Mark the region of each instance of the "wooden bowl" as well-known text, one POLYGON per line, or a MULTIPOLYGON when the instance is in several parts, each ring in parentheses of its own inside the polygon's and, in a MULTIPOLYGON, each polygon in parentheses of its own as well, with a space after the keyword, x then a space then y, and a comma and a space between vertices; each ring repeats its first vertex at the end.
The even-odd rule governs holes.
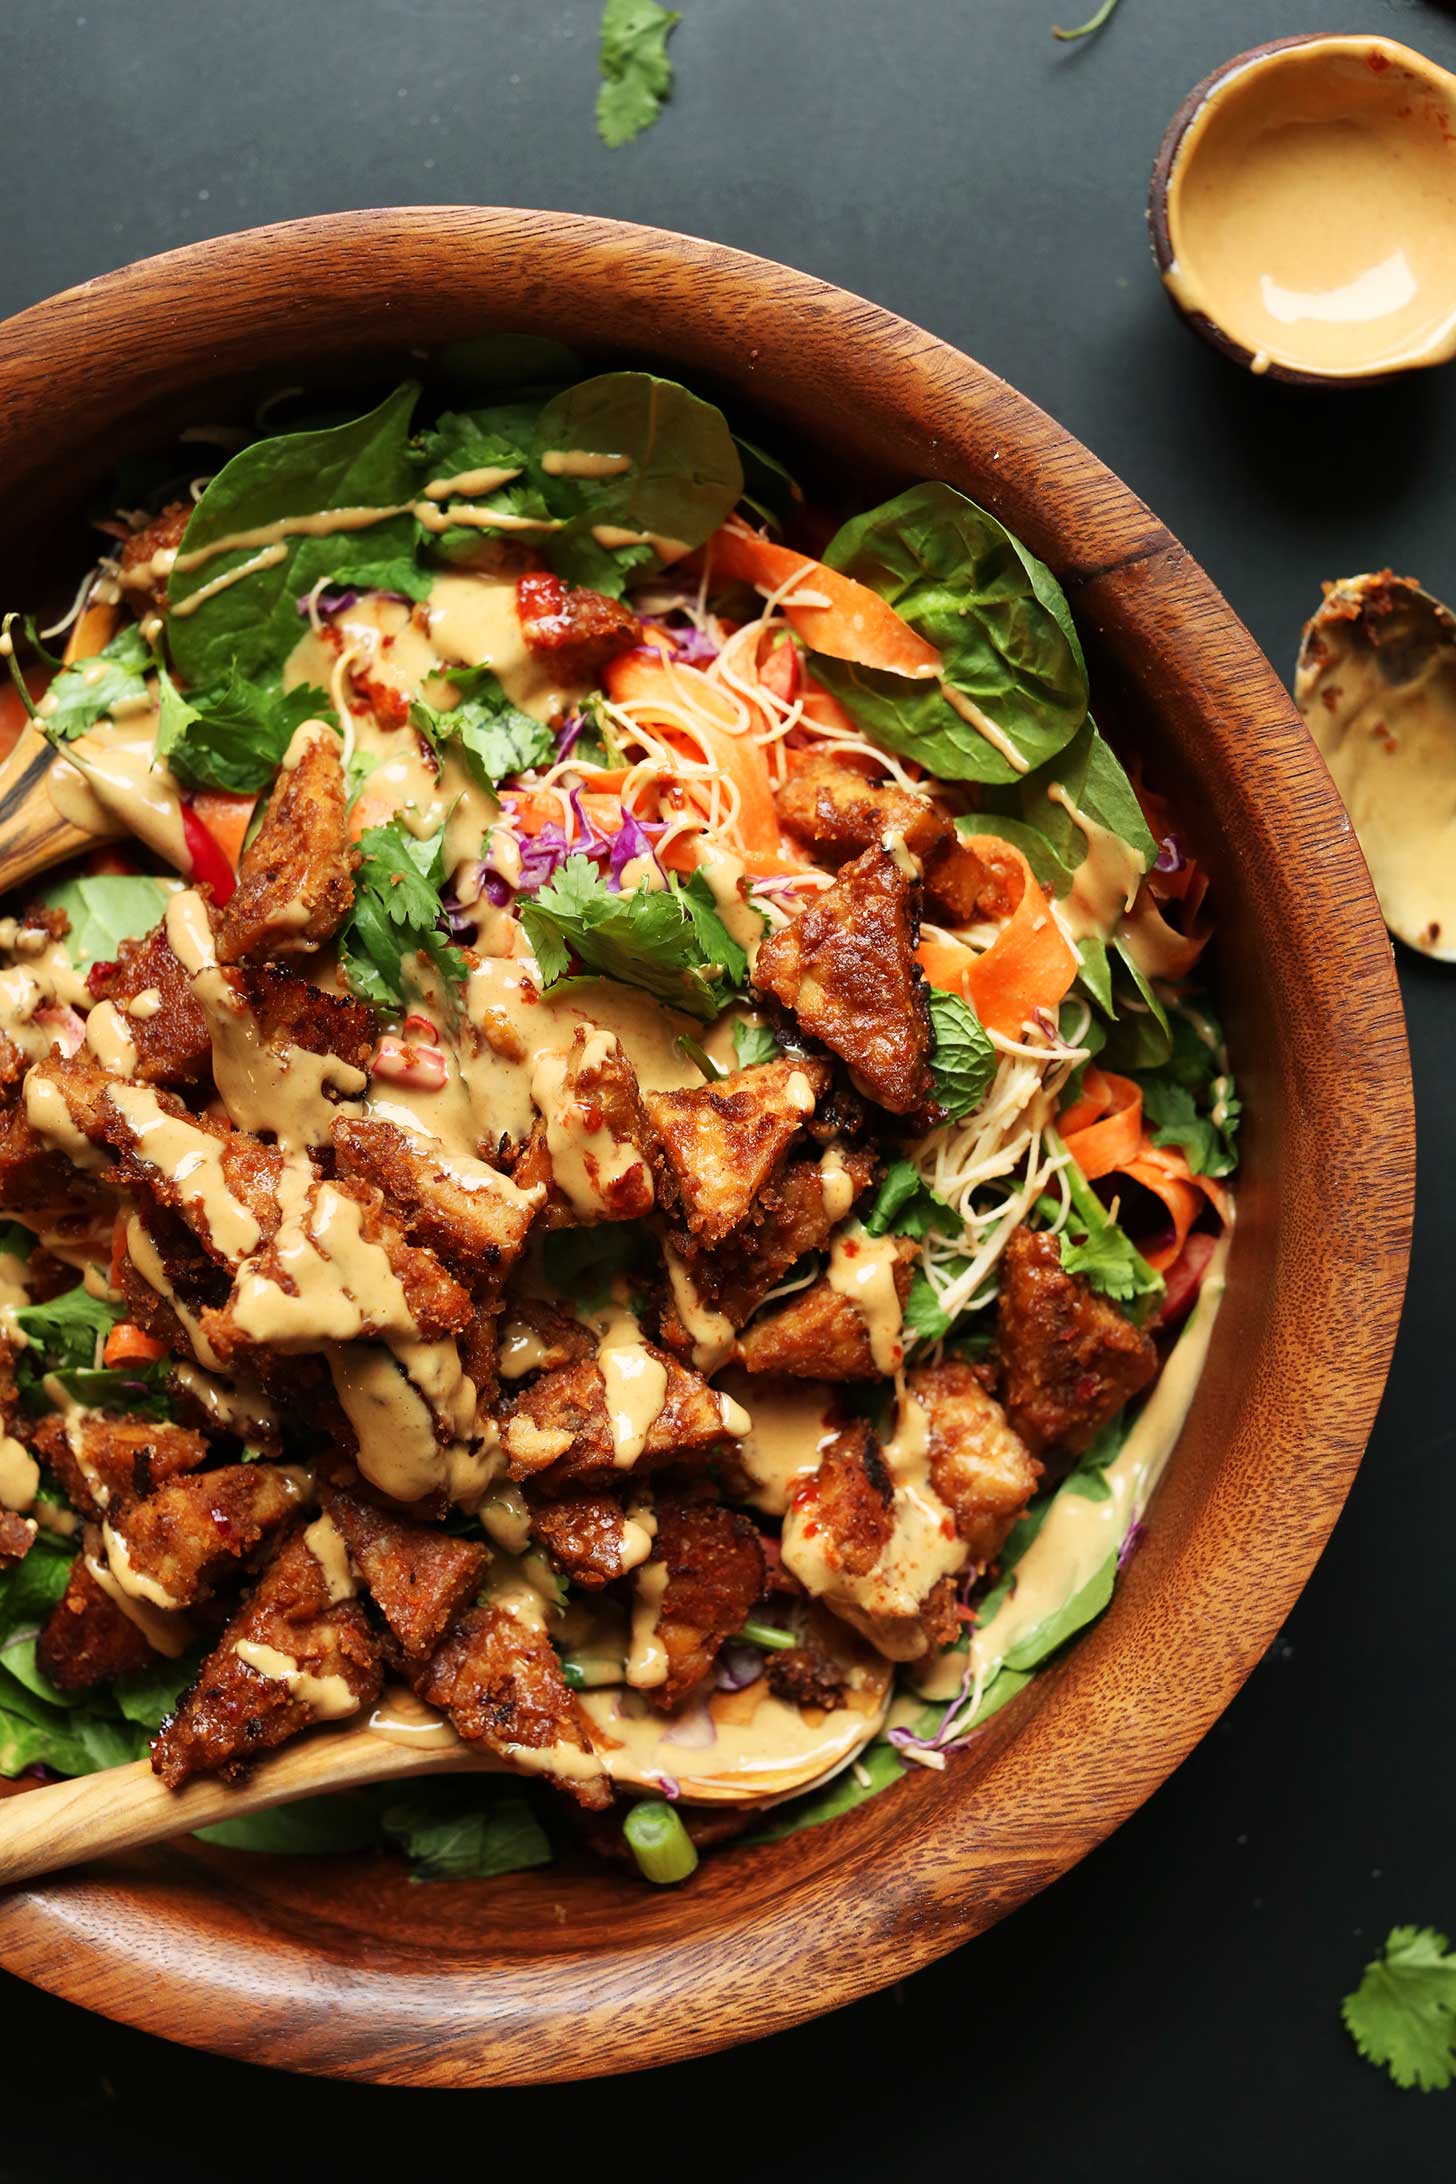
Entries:
MULTIPOLYGON (((1315 33, 1269 41, 1239 53, 1215 69, 1189 92, 1170 122, 1162 140, 1151 177, 1147 213, 1153 257, 1165 284, 1176 263, 1168 201, 1174 172, 1192 127, 1214 98, 1236 85, 1235 97, 1260 74, 1297 49, 1324 48, 1334 63, 1364 63, 1379 81, 1409 89, 1404 95, 1450 98, 1451 74, 1412 49, 1385 36, 1315 33)), ((1357 387, 1383 384, 1409 370, 1428 369, 1448 360, 1449 354, 1422 352, 1371 371, 1327 371, 1275 360, 1257 362, 1251 348, 1205 311, 1186 307, 1170 286, 1169 303, 1193 330, 1224 357, 1269 379, 1304 387, 1357 387)))
POLYGON ((1141 1545, 1104 1620, 990 1724, 964 1759, 776 1847, 718 1854, 684 1890, 655 1892, 609 1870, 562 1866, 489 1884, 416 1886, 385 1856, 297 1862, 226 1853, 189 1842, 68 1874, 0 1900, 0 1961, 57 1994, 163 2036, 268 2064, 386 2082, 457 2086, 570 2079, 663 2063, 779 2030, 895 1981, 998 1920, 1081 1858, 1149 1796, 1216 1720, 1282 1625, 1324 1544, 1357 1468, 1387 1371, 1405 1278, 1413 1185, 1413 1124, 1405 1036, 1388 940, 1362 860, 1327 774, 1270 666, 1195 562, 1112 474, 1008 385, 923 331, 827 283, 721 247, 608 221, 508 210, 428 208, 330 216, 208 242, 122 270, 13 318, 0 336, 0 457, 10 600, 34 597, 38 572, 77 552, 74 513, 118 451, 208 409, 241 384, 349 378, 493 326, 550 333, 596 355, 647 357, 754 407, 764 429, 828 460, 851 506, 895 482, 944 477, 996 510, 1066 584, 1091 660, 1100 718, 1145 746, 1215 876, 1227 981, 1222 994, 1248 1122, 1231 1277, 1203 1387, 1141 1545))

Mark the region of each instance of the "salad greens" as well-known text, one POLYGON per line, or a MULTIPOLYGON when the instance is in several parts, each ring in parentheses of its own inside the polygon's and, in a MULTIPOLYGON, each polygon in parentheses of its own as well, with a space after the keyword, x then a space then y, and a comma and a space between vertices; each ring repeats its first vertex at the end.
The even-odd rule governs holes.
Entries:
POLYGON ((246 794, 259 792, 271 783, 296 729, 306 720, 319 719, 337 725, 325 692, 313 686, 299 686, 287 692, 246 680, 234 670, 225 684, 210 690, 190 691, 184 696, 164 666, 157 667, 160 702, 156 750, 175 777, 193 787, 205 787, 246 794))
POLYGON ((143 937, 154 929, 165 911, 171 889, 168 883, 146 874, 85 874, 53 884, 44 890, 41 899, 47 907, 65 911, 71 924, 62 944, 78 969, 86 970, 94 962, 110 962, 117 957, 122 940, 143 937))
POLYGON ((935 1100, 948 1120, 956 1121, 971 1113, 982 1103, 998 1066, 995 1049, 971 1004, 956 996, 939 990, 931 992, 929 1004, 934 1041, 932 1064, 935 1100))
POLYGON ((152 649, 137 623, 126 623, 95 658, 83 659, 61 669, 49 685, 45 712, 38 716, 40 726, 53 742, 72 741, 113 711, 143 708, 149 703, 145 674, 153 666, 152 649))
MULTIPOLYGON (((1037 768, 1064 748, 1088 718, 1088 676, 1064 597, 1050 572, 990 514, 947 485, 927 482, 850 521, 836 533, 823 557, 828 566, 872 588, 941 653, 945 683, 977 707, 1010 742, 1026 767, 1037 768)), ((1018 769, 945 697, 939 685, 815 655, 814 672, 866 731, 889 749, 912 755, 934 776, 1006 785, 1020 779, 1018 769)))
POLYGON ((585 970, 641 988, 672 1006, 707 1021, 716 1016, 746 974, 746 957, 722 925, 706 883, 696 873, 688 883, 652 891, 614 892, 588 857, 572 856, 550 883, 521 903, 520 916, 546 987, 566 976, 573 955, 585 970))
POLYGON ((463 957, 438 928, 444 849, 444 829, 421 840, 398 820, 366 830, 358 841, 361 861, 355 876, 355 902, 340 937, 340 964, 351 990, 384 1011, 398 1011, 406 1001, 405 958, 421 952, 447 983, 463 983, 467 968, 463 957))
POLYGON ((441 756, 445 746, 456 744, 482 786, 494 791, 505 778, 527 769, 549 763, 554 748, 550 728, 512 703, 491 668, 461 670, 448 678, 461 694, 460 704, 441 711, 418 701, 410 707, 410 720, 441 756))
MULTIPOLYGON (((1104 1206, 1074 1160, 1069 1160, 1064 1171, 1071 1197, 1070 1211, 1058 1237, 1062 1263, 1067 1274, 1084 1276, 1095 1291, 1124 1306, 1139 1320, 1146 1318, 1166 1293, 1163 1279, 1146 1262, 1121 1227, 1104 1206)), ((1051 1148, 1065 1150, 1055 1132, 1047 1133, 1051 1148)))
POLYGON ((638 136, 657 119, 660 108, 671 92, 672 66, 666 52, 667 39, 682 17, 656 4, 656 0, 605 0, 600 30, 600 68, 603 81, 596 101, 597 130, 608 149, 617 148, 638 136))

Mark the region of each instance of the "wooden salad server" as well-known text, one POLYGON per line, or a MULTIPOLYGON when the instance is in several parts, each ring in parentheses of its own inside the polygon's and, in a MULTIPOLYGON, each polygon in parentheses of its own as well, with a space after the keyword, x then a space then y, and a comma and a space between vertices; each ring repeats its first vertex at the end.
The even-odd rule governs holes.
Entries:
MULTIPOLYGON (((47 777, 59 754, 28 719, 0 768, 0 894, 23 885, 49 869, 122 834, 120 824, 104 833, 82 829, 63 817, 51 801, 47 777)), ((115 632, 118 610, 108 605, 92 605, 77 618, 62 655, 67 665, 100 651, 115 632)))

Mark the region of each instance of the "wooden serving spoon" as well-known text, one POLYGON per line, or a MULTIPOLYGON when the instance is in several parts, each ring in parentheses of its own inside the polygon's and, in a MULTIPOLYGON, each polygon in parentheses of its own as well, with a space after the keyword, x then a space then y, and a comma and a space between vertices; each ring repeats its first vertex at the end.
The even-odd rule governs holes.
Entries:
MULTIPOLYGON (((59 754, 30 720, 26 722, 0 768, 0 894, 22 885, 55 866, 122 834, 121 825, 104 830, 83 829, 63 817, 51 799, 47 777, 59 754)), ((65 665, 97 655, 116 632, 120 612, 112 605, 96 603, 85 608, 73 627, 63 652, 65 665)))

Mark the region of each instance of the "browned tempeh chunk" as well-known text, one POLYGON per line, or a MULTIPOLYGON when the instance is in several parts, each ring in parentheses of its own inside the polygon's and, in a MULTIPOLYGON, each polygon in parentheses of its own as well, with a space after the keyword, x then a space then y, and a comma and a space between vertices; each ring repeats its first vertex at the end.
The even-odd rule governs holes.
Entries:
POLYGON ((813 1646, 801 1645, 790 1650, 770 1652, 765 1665, 768 1684, 776 1696, 801 1707, 832 1711, 843 1703, 846 1688, 842 1670, 813 1646))
POLYGON ((447 1713, 458 1734, 519 1766, 548 1774, 585 1808, 602 1810, 611 1802, 612 1792, 583 1713, 563 1677, 557 1655, 545 1633, 529 1627, 502 1606, 485 1605, 466 1612, 437 1653, 412 1679, 421 1699, 447 1713))
POLYGON ((44 1675, 61 1691, 83 1690, 154 1664, 156 1657, 141 1631, 109 1597, 88 1569, 85 1553, 78 1553, 71 1567, 64 1595, 52 1610, 37 1642, 37 1661, 44 1675))
POLYGON ((202 1434, 172 1423, 84 1410, 70 1420, 54 1413, 37 1420, 31 1438, 36 1454, 55 1471, 73 1507, 84 1515, 99 1516, 114 1502, 145 1499, 174 1477, 194 1471, 206 1461, 210 1447, 202 1434))
POLYGON ((131 1222, 127 1223, 128 1247, 117 1264, 116 1279, 128 1317, 165 1346, 173 1356, 184 1359, 193 1355, 193 1346, 178 1309, 195 1318, 206 1306, 224 1303, 230 1286, 227 1273, 203 1249, 190 1228, 170 1209, 141 1201, 133 1217, 139 1227, 134 1248, 130 1240, 131 1222), (132 1256, 133 1247, 144 1259, 166 1290, 154 1288, 132 1256))
POLYGON ((133 1575, 156 1589, 158 1606, 185 1607, 208 1594, 217 1580, 251 1554, 261 1540, 301 1507, 299 1476, 267 1463, 227 1465, 211 1472, 172 1479, 143 1501, 130 1503, 108 1518, 108 1557, 114 1568, 121 1559, 133 1575))
POLYGON ((531 1374, 545 1372, 594 1356, 596 1343, 584 1324, 543 1299, 512 1294, 504 1304, 499 1323, 499 1378, 509 1386, 531 1374))
POLYGON ((648 1426, 643 1451, 632 1467, 617 1467, 603 1375, 595 1360, 585 1360, 546 1374, 519 1395, 504 1418, 501 1434, 513 1479, 542 1474, 542 1484, 550 1493, 589 1483, 621 1482, 628 1468, 641 1473, 661 1464, 701 1454, 730 1437, 728 1402, 670 1354, 647 1343, 648 1354, 665 1368, 666 1388, 661 1408, 648 1426))
POLYGON ((806 1526, 816 1527, 837 1566, 851 1576, 862 1576, 875 1566, 893 1531, 894 1487, 877 1438, 866 1421, 856 1420, 839 1433, 825 1450, 818 1472, 801 1484, 794 1497, 796 1515, 806 1526))
POLYGON ((785 1060, 740 1070, 718 1082, 687 1090, 647 1093, 644 1104, 660 1137, 687 1227, 702 1247, 711 1248, 747 1220, 830 1082, 830 1067, 821 1061, 785 1060))
POLYGON ((115 961, 93 965, 86 984, 97 1001, 111 1001, 121 1012, 138 1060, 131 1074, 140 1081, 181 1089, 203 1084, 211 1072, 211 1043, 204 1013, 194 997, 186 969, 171 948, 164 920, 144 938, 122 940, 115 961), (132 1013, 127 1006, 145 994, 150 999, 141 1013, 132 1013))
POLYGON ((314 951, 336 933, 353 905, 356 856, 349 842, 346 820, 346 794, 339 738, 324 728, 311 735, 299 730, 275 782, 261 826, 242 857, 236 891, 217 917, 217 948, 220 961, 231 963, 314 951))
POLYGON ((560 1570, 573 1582, 593 1591, 626 1575, 626 1518, 621 1500, 608 1492, 584 1490, 556 1498, 542 1498, 530 1494, 532 1530, 560 1570))
POLYGON ((11 1569, 26 1557, 38 1533, 35 1521, 8 1509, 0 1509, 0 1570, 11 1569))
POLYGON ((152 1743, 152 1768, 173 1789, 196 1772, 217 1770, 235 1778, 257 1757, 320 1719, 340 1717, 374 1701, 382 1681, 379 1646, 358 1599, 332 1600, 328 1576, 300 1531, 285 1542, 201 1669, 196 1681, 152 1743))
POLYGON ((1002 1368, 1002 1394, 1009 1422, 1036 1456, 1054 1449, 1069 1457, 1084 1452, 1102 1426, 1155 1376, 1158 1358, 1153 1341, 1112 1304, 1094 1293, 1084 1278, 1065 1273, 1056 1236, 1021 1227, 1011 1237, 1001 1263, 997 1342, 1002 1368))
POLYGON ((533 1092, 542 1111, 512 1172, 521 1189, 549 1186, 543 1218, 548 1228, 635 1219, 649 1211, 657 1198, 653 1167, 662 1158, 631 1064, 611 1031, 577 1026, 570 1047, 541 1059, 533 1081, 533 1092))
POLYGON ((382 1191, 385 1203, 409 1240, 434 1252, 471 1290, 480 1309, 489 1310, 516 1261, 545 1193, 523 1190, 508 1177, 480 1161, 447 1154, 385 1120, 339 1118, 332 1131, 339 1175, 359 1177, 382 1191))
MULTIPOLYGON (((234 1268, 258 1240, 272 1236, 280 1219, 279 1194, 285 1158, 277 1148, 209 1117, 193 1117, 173 1094, 159 1088, 123 1085, 107 1080, 94 1108, 97 1135, 118 1153, 114 1181, 144 1201, 152 1200, 178 1214, 212 1260, 234 1268), (232 1226, 224 1231, 215 1216, 218 1205, 231 1216, 232 1226)), ((69 1076, 61 1082, 67 1098, 87 1098, 87 1088, 69 1076)))
POLYGON ((375 1012, 367 1002, 331 993, 273 962, 247 963, 230 974, 255 1015, 261 1040, 277 1052, 292 1046, 317 1054, 333 1054, 357 1069, 368 1070, 378 1029, 375 1012))
POLYGON ((908 1392, 922 1405, 928 1419, 930 1476, 935 1492, 953 1514, 959 1536, 969 1546, 972 1561, 983 1568, 998 1553, 1012 1527, 1034 1494, 1042 1469, 1008 1423, 1001 1405, 988 1393, 974 1368, 961 1360, 946 1360, 937 1366, 919 1368, 907 1377, 908 1392))
POLYGON ((652 1557, 637 1579, 640 1588, 653 1585, 655 1569, 666 1566, 667 1576, 655 1622, 655 1635, 666 1656, 667 1677, 647 1694, 661 1711, 673 1711, 709 1672, 725 1639, 739 1631, 765 1587, 765 1560, 757 1529, 747 1517, 712 1500, 684 1500, 659 1494, 655 1501, 657 1525, 652 1557))
POLYGON ((794 1013, 802 1030, 844 1058, 864 1094, 894 1114, 909 1114, 925 1106, 932 1096, 930 1005, 916 958, 920 886, 892 851, 875 846, 844 867, 834 885, 809 902, 793 922, 761 943, 754 972, 754 983, 794 1013))
POLYGON ((853 767, 830 758, 816 757, 793 773, 774 798, 783 825, 810 845, 821 862, 835 866, 879 844, 887 832, 897 832, 923 867, 926 895, 935 910, 956 924, 967 924, 979 917, 1007 914, 1020 896, 1004 901, 1004 882, 993 861, 959 833, 950 814, 927 797, 904 790, 890 780, 872 781, 853 767))
POLYGON ((191 501, 181 501, 168 504, 160 513, 123 540, 120 556, 120 585, 125 599, 139 618, 149 613, 167 613, 168 576, 173 555, 179 546, 193 512, 191 501))
POLYGON ((486 1546, 388 1516, 376 1506, 340 1488, 325 1492, 324 1506, 344 1539, 351 1560, 405 1655, 419 1659, 436 1648, 453 1618, 478 1589, 490 1560, 486 1546))
MULTIPOLYGON (((852 1299, 832 1288, 826 1276, 746 1328, 739 1340, 738 1357, 747 1370, 837 1381, 875 1378, 882 1371, 873 1354, 869 1324, 852 1299)), ((895 1284, 902 1308, 909 1293, 917 1247, 908 1239, 898 1240, 895 1284)))
POLYGON ((79 1228, 102 1215, 108 1202, 103 1178, 77 1169, 65 1153, 54 1150, 29 1122, 23 1098, 0 1111, 0 1201, 7 1214, 22 1218, 30 1225, 42 1230, 60 1229, 72 1222, 79 1228))

